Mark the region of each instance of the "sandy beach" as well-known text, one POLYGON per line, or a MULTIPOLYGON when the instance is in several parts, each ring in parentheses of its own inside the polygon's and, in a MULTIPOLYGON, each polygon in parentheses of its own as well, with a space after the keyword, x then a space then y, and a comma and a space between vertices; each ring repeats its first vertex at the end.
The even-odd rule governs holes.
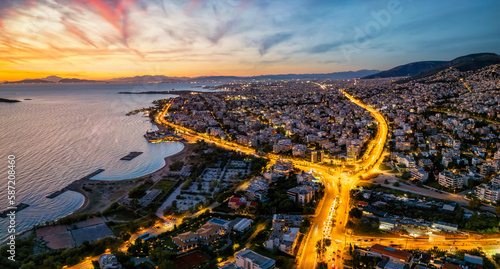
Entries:
POLYGON ((160 181, 166 172, 170 171, 169 166, 176 161, 185 161, 185 159, 191 152, 192 144, 186 141, 182 141, 184 148, 179 152, 164 158, 164 165, 159 169, 151 173, 138 177, 111 181, 101 180, 92 180, 92 179, 84 181, 72 190, 81 193, 84 197, 84 202, 79 208, 70 215, 78 214, 78 213, 95 211, 96 209, 103 210, 107 208, 112 202, 117 200, 127 194, 127 192, 138 184, 139 180, 150 177, 155 182, 160 181), (99 187, 105 189, 107 185, 112 187, 115 191, 114 195, 108 195, 107 199, 101 195, 92 194, 88 191, 84 189, 92 185, 97 185, 98 183, 99 187))

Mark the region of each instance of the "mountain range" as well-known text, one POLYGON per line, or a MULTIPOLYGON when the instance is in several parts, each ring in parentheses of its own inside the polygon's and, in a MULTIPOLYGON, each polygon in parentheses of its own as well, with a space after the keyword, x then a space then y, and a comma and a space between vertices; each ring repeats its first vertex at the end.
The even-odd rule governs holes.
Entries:
POLYGON ((294 80, 337 79, 350 79, 363 77, 380 72, 380 70, 360 70, 356 71, 337 72, 320 74, 284 74, 276 75, 242 76, 210 76, 188 77, 172 77, 160 75, 150 76, 144 76, 124 77, 98 81, 99 80, 90 80, 71 78, 63 78, 56 76, 49 76, 45 78, 37 79, 27 79, 18 81, 4 82, 5 84, 26 83, 187 83, 191 82, 204 83, 226 83, 235 81, 272 80, 294 80))
POLYGON ((448 68, 453 67, 461 71, 468 71, 475 70, 494 64, 500 64, 500 56, 494 53, 478 53, 476 54, 471 54, 454 59, 450 61, 427 61, 415 62, 395 67, 391 69, 367 76, 363 77, 363 79, 385 78, 392 77, 409 77, 405 81, 426 77, 448 68))
POLYGON ((314 74, 287 74, 271 75, 247 76, 210 76, 188 77, 171 77, 162 75, 146 76, 123 77, 106 80, 91 80, 72 78, 64 78, 57 76, 50 76, 38 79, 28 79, 17 81, 10 81, 4 82, 4 84, 27 83, 189 83, 193 82, 200 83, 221 83, 270 80, 315 80, 338 79, 349 79, 358 78, 367 79, 397 77, 405 77, 400 82, 421 78, 432 75, 442 70, 453 67, 463 71, 477 70, 486 66, 500 63, 500 56, 494 53, 478 53, 459 57, 450 61, 424 61, 414 62, 398 66, 385 71, 362 69, 364 70, 314 74))

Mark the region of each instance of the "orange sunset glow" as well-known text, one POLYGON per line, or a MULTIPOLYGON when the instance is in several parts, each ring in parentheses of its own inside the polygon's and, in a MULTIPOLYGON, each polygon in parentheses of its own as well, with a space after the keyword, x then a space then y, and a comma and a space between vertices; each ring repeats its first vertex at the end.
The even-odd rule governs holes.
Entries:
MULTIPOLYGON (((496 39, 488 37, 480 39, 473 36, 494 31, 494 24, 479 30, 466 27, 448 33, 439 40, 435 40, 436 31, 431 26, 425 29, 431 33, 423 37, 409 33, 402 25, 427 25, 425 18, 420 18, 420 13, 434 14, 427 10, 440 9, 440 5, 411 7, 409 3, 401 3, 374 31, 367 27, 381 19, 375 16, 388 8, 384 5, 374 6, 364 3, 331 3, 327 1, 226 1, 111 0, 5 0, 0 3, 0 81, 30 78, 40 78, 50 75, 67 76, 86 79, 106 79, 125 76, 144 75, 186 76, 221 75, 246 76, 268 74, 306 73, 325 73, 341 71, 367 69, 383 69, 402 62, 413 60, 412 51, 420 50, 429 58, 449 59, 471 51, 467 46, 451 52, 447 46, 459 35, 470 43, 470 47, 486 51, 496 51, 496 39), (435 41, 431 49, 427 44, 430 40, 435 41), (399 49, 380 49, 383 47, 398 47, 399 49)), ((485 5, 480 3, 462 7, 459 11, 483 10, 485 5)), ((446 18, 451 24, 465 16, 446 18)), ((487 15, 469 19, 480 20, 490 20, 487 15)))

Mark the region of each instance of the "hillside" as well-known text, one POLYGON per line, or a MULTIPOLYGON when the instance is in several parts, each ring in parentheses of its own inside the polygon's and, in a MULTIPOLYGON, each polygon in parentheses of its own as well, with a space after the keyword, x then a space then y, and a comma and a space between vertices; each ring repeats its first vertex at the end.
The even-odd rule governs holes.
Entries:
POLYGON ((493 53, 479 53, 459 57, 450 61, 434 61, 416 62, 398 66, 389 70, 385 71, 369 76, 364 77, 364 79, 395 77, 410 77, 402 80, 403 81, 407 81, 426 77, 448 68, 454 67, 461 71, 468 71, 477 70, 490 65, 500 63, 500 56, 493 53))
POLYGON ((385 78, 390 77, 394 77, 413 76, 425 71, 430 70, 437 67, 447 63, 446 61, 422 61, 420 62, 415 62, 403 65, 401 65, 385 71, 364 77, 362 78, 364 79, 385 78))

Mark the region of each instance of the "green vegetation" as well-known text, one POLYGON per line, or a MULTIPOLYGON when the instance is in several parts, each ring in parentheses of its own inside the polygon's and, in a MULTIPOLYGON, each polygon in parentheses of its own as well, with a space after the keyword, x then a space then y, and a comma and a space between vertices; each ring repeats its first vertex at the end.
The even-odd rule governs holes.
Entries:
POLYGON ((193 179, 191 178, 187 178, 185 182, 183 184, 181 188, 181 190, 188 190, 191 186, 193 183, 193 179))
POLYGON ((366 256, 362 256, 356 253, 351 257, 354 259, 349 260, 345 260, 344 263, 345 265, 355 269, 374 268, 376 267, 377 263, 381 261, 382 259, 378 257, 366 256))
POLYGON ((254 158, 251 163, 250 168, 250 172, 248 176, 248 177, 252 177, 262 173, 263 169, 266 167, 269 162, 269 159, 261 158, 254 158))
POLYGON ((143 197, 146 193, 146 189, 147 190, 153 185, 153 181, 150 179, 149 178, 146 182, 133 189, 129 192, 129 198, 135 199, 139 199, 143 197))
POLYGON ((174 181, 162 180, 155 184, 153 188, 155 189, 159 189, 165 192, 167 192, 177 183, 174 181))
POLYGON ((392 169, 392 168, 384 163, 382 163, 379 165, 379 169, 383 171, 393 170, 392 169))
POLYGON ((355 207, 351 209, 349 213, 349 217, 352 218, 358 218, 358 219, 362 217, 363 213, 361 210, 356 207, 355 207))
POLYGON ((469 209, 474 210, 478 210, 481 206, 481 200, 476 197, 472 197, 469 202, 468 205, 469 209))
POLYGON ((360 235, 377 235, 382 233, 379 229, 379 219, 377 218, 364 218, 364 219, 354 222, 350 219, 346 224, 346 228, 348 229, 352 229, 355 234, 360 235))
POLYGON ((107 209, 102 212, 103 215, 108 217, 112 216, 114 219, 119 220, 129 221, 134 220, 141 217, 139 215, 130 209, 124 206, 117 203, 118 202, 113 202, 107 209))
MULTIPOLYGON (((476 212, 473 213, 473 214, 465 224, 465 229, 476 231, 480 233, 485 233, 489 234, 498 233, 499 231, 498 227, 500 220, 499 218, 493 217, 489 217, 485 215, 484 214, 480 215, 476 212)), ((461 223, 459 223, 460 227, 461 223)))
POLYGON ((497 268, 495 264, 490 260, 486 257, 486 253, 483 251, 481 247, 479 247, 474 249, 468 250, 460 250, 456 252, 456 258, 463 261, 465 253, 472 255, 478 256, 482 257, 483 261, 483 267, 481 268, 488 269, 493 269, 497 268))
POLYGON ((324 262, 319 262, 316 267, 316 269, 328 269, 328 264, 324 262))
POLYGON ((303 208, 300 203, 295 202, 290 199, 287 194, 287 190, 296 186, 297 184, 295 180, 287 180, 284 176, 283 178, 278 179, 275 186, 270 187, 268 194, 269 200, 266 202, 257 204, 257 208, 256 213, 260 215, 269 215, 282 213, 291 214, 302 214, 303 208))
POLYGON ((173 162, 169 167, 170 171, 180 171, 184 165, 184 162, 182 161, 175 161, 177 162, 173 162))

